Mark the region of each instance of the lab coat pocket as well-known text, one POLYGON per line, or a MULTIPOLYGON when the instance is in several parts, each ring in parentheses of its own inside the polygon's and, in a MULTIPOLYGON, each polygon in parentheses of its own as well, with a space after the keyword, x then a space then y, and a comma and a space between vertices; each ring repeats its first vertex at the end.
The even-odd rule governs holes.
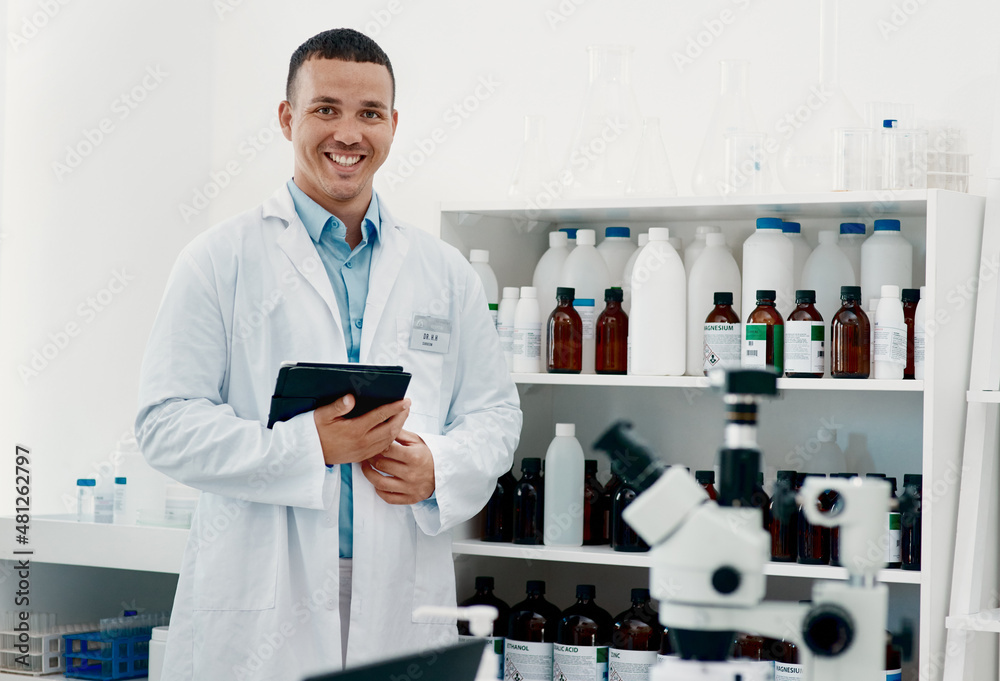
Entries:
POLYGON ((263 610, 273 608, 275 603, 279 554, 285 551, 286 533, 282 531, 281 522, 285 509, 273 505, 243 502, 227 497, 203 494, 192 531, 197 543, 193 587, 194 610, 263 610))
MULTIPOLYGON (((417 527, 415 546, 416 573, 414 583, 413 611, 423 605, 455 606, 456 602, 456 591, 451 541, 451 535, 447 532, 434 536, 426 535, 417 527)), ((411 616, 414 623, 456 625, 455 619, 430 616, 411 616)))
POLYGON ((442 380, 448 352, 415 349, 410 346, 414 331, 412 316, 400 315, 397 318, 397 347, 399 351, 399 364, 412 375, 406 395, 411 401, 410 420, 415 422, 407 425, 408 430, 439 434, 442 417, 442 380))

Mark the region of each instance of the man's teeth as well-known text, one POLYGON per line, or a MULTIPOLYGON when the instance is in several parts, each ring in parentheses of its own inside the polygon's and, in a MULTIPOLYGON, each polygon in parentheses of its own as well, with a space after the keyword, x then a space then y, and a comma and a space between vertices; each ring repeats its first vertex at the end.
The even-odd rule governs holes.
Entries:
POLYGON ((330 154, 329 156, 337 163, 341 165, 347 166, 351 166, 355 164, 361 160, 361 156, 348 156, 336 155, 330 154))

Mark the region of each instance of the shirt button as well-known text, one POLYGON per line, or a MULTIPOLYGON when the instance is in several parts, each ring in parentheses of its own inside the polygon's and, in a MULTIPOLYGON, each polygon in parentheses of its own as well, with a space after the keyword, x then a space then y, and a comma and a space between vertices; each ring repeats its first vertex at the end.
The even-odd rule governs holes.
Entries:
POLYGON ((328 599, 326 603, 326 606, 328 610, 333 610, 337 608, 337 603, 336 601, 332 599, 328 599))
POLYGON ((363 325, 363 320, 359 319, 355 321, 355 326, 359 329, 361 329, 363 325))
POLYGON ((345 263, 345 267, 349 269, 353 267, 353 265, 351 261, 349 261, 345 263))
POLYGON ((324 524, 328 527, 333 527, 334 525, 333 518, 330 516, 325 516, 324 520, 324 524))

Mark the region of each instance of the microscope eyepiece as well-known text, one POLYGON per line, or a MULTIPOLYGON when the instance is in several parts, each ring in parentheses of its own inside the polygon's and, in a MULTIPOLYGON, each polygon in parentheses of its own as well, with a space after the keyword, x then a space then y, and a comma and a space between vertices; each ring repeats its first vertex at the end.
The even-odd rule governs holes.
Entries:
POLYGON ((666 469, 666 464, 657 458, 652 448, 635 435, 632 424, 626 421, 618 421, 603 434, 594 445, 594 449, 605 451, 610 458, 613 472, 624 480, 640 494, 654 484, 666 469))

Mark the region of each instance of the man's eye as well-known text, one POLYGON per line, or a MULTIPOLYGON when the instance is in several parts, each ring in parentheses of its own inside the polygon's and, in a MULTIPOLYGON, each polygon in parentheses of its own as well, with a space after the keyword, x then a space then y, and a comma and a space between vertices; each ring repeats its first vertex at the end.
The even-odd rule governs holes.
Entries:
POLYGON ((376 118, 380 118, 381 116, 382 115, 378 112, 374 111, 367 111, 362 114, 366 117, 372 119, 376 118))
POLYGON ((319 113, 325 115, 331 114, 333 112, 332 108, 328 107, 319 107, 321 108, 317 109, 317 113, 319 113))

